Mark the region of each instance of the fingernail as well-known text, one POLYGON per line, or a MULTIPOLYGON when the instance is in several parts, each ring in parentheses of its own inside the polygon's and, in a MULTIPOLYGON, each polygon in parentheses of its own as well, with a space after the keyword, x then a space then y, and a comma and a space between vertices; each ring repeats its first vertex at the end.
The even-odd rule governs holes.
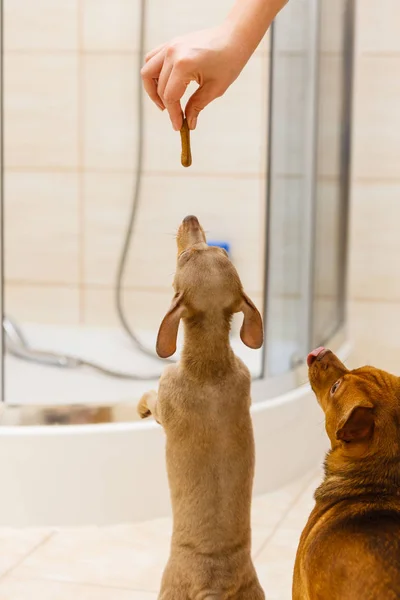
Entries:
POLYGON ((197 117, 193 117, 188 123, 189 127, 190 130, 194 130, 196 128, 197 124, 197 117))
POLYGON ((162 105, 157 103, 157 105, 156 103, 157 107, 161 110, 159 111, 164 111, 165 109, 166 108, 162 105))

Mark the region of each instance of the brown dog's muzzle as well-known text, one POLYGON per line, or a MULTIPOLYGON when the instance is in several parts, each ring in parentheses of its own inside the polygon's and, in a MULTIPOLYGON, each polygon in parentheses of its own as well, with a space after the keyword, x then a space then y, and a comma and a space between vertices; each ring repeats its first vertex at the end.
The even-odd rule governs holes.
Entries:
POLYGON ((309 354, 307 358, 307 363, 308 367, 312 367, 310 366, 317 360, 321 360, 325 354, 329 352, 329 350, 328 350, 323 347, 319 347, 317 348, 311 352, 309 354))
POLYGON ((330 388, 336 380, 343 376, 348 371, 344 364, 340 361, 332 351, 321 347, 311 352, 307 358, 307 363, 309 367, 309 378, 311 385, 315 392, 322 392, 326 388, 330 388))

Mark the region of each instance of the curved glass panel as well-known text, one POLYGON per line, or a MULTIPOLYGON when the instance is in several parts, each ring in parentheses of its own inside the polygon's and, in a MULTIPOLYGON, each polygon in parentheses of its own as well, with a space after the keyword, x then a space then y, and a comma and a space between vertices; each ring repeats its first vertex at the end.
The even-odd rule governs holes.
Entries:
POLYGON ((351 0, 300 0, 289 2, 239 78, 225 96, 205 110, 192 137, 193 166, 185 171, 180 167, 180 140, 167 121, 141 94, 139 67, 145 50, 170 37, 223 18, 232 5, 230 0, 181 13, 178 20, 161 0, 156 18, 144 0, 139 3, 102 2, 103 10, 94 10, 91 3, 80 13, 74 3, 57 16, 52 8, 37 11, 34 3, 25 0, 17 11, 2 13, 6 41, 1 40, 2 147, 4 142, 4 165, 1 170, 2 206, 1 240, 4 247, 2 280, 4 392, 2 398, 9 406, 24 406, 23 417, 9 416, 8 423, 60 423, 136 419, 135 404, 142 392, 155 385, 165 364, 153 356, 157 329, 170 303, 176 250, 174 236, 179 223, 189 212, 197 215, 205 228, 210 242, 227 248, 248 293, 265 317, 266 339, 263 351, 251 351, 239 341, 240 316, 235 317, 231 343, 253 373, 256 399, 268 397, 294 386, 291 376, 313 344, 324 342, 344 324, 345 281, 353 23, 351 0), (31 407, 41 407, 39 418, 32 413, 31 407), (35 25, 26 36, 25 26, 32 21, 35 25), (90 406, 81 411, 71 404, 90 406))

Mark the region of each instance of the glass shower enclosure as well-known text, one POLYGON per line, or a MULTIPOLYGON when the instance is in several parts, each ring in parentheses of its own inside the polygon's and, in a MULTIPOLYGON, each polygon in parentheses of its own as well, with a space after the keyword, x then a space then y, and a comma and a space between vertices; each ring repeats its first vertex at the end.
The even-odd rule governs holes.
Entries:
MULTIPOLYGON (((183 174, 179 166, 179 144, 164 115, 156 115, 142 94, 136 73, 144 50, 176 33, 165 8, 160 8, 158 23, 143 1, 140 16, 135 11, 131 35, 127 36, 130 14, 109 15, 113 9, 111 0, 107 9, 84 13, 79 35, 22 38, 23 20, 44 20, 51 29, 51 15, 34 15, 27 1, 24 16, 9 3, 2 4, 1 67, 1 188, 2 410, 0 422, 6 425, 86 423, 136 419, 135 406, 141 393, 155 385, 164 365, 153 353, 157 328, 170 302, 175 249, 174 232, 187 213, 197 214, 208 234, 209 243, 226 244, 247 291, 264 315, 265 345, 259 352, 243 349, 238 337, 238 321, 234 321, 231 344, 252 370, 254 402, 276 397, 306 382, 306 356, 313 347, 329 344, 336 351, 346 339, 346 275, 350 161, 354 0, 294 0, 285 7, 241 77, 219 104, 204 111, 193 139, 193 167, 183 174)), ((192 24, 188 14, 176 28, 188 31, 192 24)), ((217 11, 228 10, 230 2, 224 1, 217 11)), ((204 26, 216 16, 204 14, 204 26)))

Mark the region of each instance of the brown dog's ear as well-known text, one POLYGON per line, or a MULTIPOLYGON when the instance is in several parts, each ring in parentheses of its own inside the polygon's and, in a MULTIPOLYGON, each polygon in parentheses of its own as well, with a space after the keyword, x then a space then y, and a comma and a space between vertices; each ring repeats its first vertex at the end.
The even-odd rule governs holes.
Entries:
POLYGON ((372 436, 375 422, 372 403, 365 402, 352 408, 340 423, 336 435, 336 439, 346 442, 367 442, 372 436))
POLYGON ((257 349, 261 347, 263 343, 263 325, 261 315, 253 303, 243 291, 242 303, 240 310, 243 312, 244 316, 243 322, 240 333, 240 337, 245 345, 253 349, 257 349))
POLYGON ((183 303, 183 293, 175 296, 169 310, 161 323, 158 333, 156 347, 157 354, 162 358, 167 358, 173 355, 176 351, 177 333, 178 335, 179 324, 185 310, 183 303))

